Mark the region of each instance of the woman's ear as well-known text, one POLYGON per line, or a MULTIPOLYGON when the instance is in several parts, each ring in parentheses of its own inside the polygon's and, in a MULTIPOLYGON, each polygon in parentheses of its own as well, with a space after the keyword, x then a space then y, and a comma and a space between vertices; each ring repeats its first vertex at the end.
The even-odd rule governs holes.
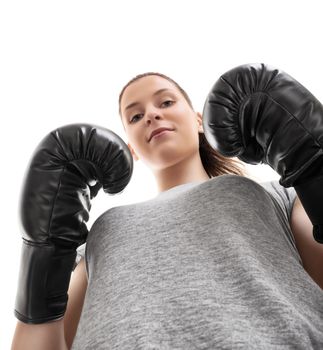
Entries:
POLYGON ((202 116, 200 112, 197 112, 196 114, 197 116, 198 128, 199 133, 204 133, 203 125, 202 120, 202 116))
POLYGON ((127 143, 128 147, 131 152, 132 155, 135 160, 135 161, 139 160, 139 159, 135 152, 129 143, 127 143))

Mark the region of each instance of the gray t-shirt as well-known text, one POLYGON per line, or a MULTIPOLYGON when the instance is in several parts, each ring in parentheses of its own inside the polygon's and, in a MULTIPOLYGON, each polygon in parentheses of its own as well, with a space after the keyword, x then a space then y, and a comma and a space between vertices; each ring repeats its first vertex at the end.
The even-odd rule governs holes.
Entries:
POLYGON ((235 175, 220 175, 204 182, 194 182, 173 187, 149 200, 134 204, 114 207, 102 214, 93 224, 86 244, 78 249, 78 261, 85 252, 88 286, 79 324, 72 348, 73 350, 88 349, 186 349, 323 349, 323 291, 304 270, 290 227, 291 212, 296 193, 293 187, 286 189, 276 181, 265 182, 260 184, 246 177, 235 175))

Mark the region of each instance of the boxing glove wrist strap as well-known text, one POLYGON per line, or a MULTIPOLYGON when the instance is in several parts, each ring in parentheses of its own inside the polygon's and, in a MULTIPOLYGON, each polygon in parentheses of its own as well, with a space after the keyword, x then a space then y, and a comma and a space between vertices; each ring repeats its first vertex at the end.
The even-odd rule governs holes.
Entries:
POLYGON ((21 252, 22 252, 15 309, 15 315, 21 322, 35 324, 59 320, 63 317, 65 312, 68 298, 68 290, 71 274, 75 263, 76 253, 75 249, 62 248, 53 245, 39 244, 24 240, 21 252))
POLYGON ((318 242, 323 244, 323 176, 313 178, 305 183, 294 185, 295 190, 307 214, 313 225, 313 233, 314 239, 318 242))

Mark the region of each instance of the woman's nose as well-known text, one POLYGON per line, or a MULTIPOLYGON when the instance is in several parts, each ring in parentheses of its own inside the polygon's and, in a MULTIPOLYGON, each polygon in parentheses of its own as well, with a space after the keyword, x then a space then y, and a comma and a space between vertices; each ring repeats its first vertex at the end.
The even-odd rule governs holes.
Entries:
POLYGON ((160 118, 160 114, 158 110, 155 108, 150 108, 146 113, 145 118, 147 122, 152 120, 153 119, 158 119, 160 118))

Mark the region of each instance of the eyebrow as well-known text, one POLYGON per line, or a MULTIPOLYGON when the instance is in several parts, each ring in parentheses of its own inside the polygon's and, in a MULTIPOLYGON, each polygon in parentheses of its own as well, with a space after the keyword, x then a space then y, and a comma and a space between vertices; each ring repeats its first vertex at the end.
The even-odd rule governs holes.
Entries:
MULTIPOLYGON (((168 90, 171 91, 173 90, 167 88, 163 88, 158 90, 151 96, 154 96, 168 90)), ((139 104, 139 102, 134 102, 130 104, 125 108, 125 111, 139 104)))

